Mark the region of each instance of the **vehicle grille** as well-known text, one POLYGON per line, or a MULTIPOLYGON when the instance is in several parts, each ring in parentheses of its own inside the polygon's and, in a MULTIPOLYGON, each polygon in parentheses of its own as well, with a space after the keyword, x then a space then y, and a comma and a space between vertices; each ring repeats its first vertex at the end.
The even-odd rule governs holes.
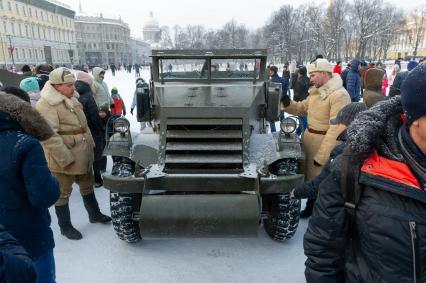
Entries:
POLYGON ((243 147, 242 120, 238 119, 169 119, 167 122, 166 145, 165 150, 165 172, 199 173, 201 172, 218 173, 234 173, 243 171, 243 147))

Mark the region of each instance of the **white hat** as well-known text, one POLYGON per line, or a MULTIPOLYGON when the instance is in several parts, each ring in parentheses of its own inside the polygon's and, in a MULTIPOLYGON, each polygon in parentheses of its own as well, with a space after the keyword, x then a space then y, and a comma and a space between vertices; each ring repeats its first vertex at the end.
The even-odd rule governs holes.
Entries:
POLYGON ((76 80, 75 77, 68 68, 62 67, 55 69, 49 74, 49 81, 52 85, 57 84, 62 84, 75 83, 76 80))
POLYGON ((327 72, 332 73, 332 67, 328 60, 322 58, 318 58, 313 62, 308 65, 308 73, 317 72, 327 72))

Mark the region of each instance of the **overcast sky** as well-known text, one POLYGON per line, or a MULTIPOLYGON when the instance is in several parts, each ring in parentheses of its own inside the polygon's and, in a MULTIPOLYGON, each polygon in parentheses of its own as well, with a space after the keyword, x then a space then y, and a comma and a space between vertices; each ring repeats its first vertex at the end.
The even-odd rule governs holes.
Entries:
MULTIPOLYGON (((81 2, 83 12, 89 15, 93 15, 103 13, 104 17, 113 17, 118 18, 119 16, 130 25, 132 36, 138 37, 142 37, 142 27, 144 23, 149 17, 149 12, 152 11, 155 18, 159 21, 160 25, 167 25, 171 27, 177 24, 184 26, 188 24, 201 24, 208 28, 216 29, 222 27, 225 23, 233 18, 239 23, 243 23, 251 29, 255 29, 264 25, 273 12, 279 9, 281 5, 291 4, 295 6, 309 2, 304 0, 278 1, 259 1, 237 0, 174 0, 176 1, 162 0, 134 1, 130 0, 93 0, 89 1, 69 0, 58 0, 61 2, 70 5, 78 14, 79 8, 79 2, 81 2)), ((424 0, 388 0, 388 2, 405 11, 412 9, 424 4, 424 0)), ((325 5, 326 1, 309 1, 311 2, 322 3, 325 5)))

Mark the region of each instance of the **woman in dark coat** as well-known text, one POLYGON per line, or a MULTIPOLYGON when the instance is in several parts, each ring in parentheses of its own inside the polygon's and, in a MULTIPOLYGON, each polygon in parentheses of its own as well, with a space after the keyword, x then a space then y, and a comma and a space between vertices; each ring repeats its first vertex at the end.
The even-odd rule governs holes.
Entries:
POLYGON ((94 154, 94 161, 93 166, 95 182, 95 187, 101 187, 103 183, 101 175, 100 160, 102 160, 103 151, 105 144, 105 131, 98 113, 98 108, 96 103, 91 89, 91 85, 93 81, 92 77, 88 74, 84 72, 78 72, 76 75, 75 87, 80 96, 79 101, 82 105, 88 124, 90 130, 95 143, 94 154))
POLYGON ((0 92, 0 155, 3 159, 0 163, 0 222, 21 244, 34 260, 37 272, 38 282, 55 282, 55 266, 53 253, 54 243, 53 233, 50 227, 51 220, 48 208, 56 202, 60 195, 60 191, 58 183, 49 170, 40 141, 46 140, 54 134, 50 126, 31 105, 28 94, 19 89, 13 88, 5 89, 11 93, 0 92))

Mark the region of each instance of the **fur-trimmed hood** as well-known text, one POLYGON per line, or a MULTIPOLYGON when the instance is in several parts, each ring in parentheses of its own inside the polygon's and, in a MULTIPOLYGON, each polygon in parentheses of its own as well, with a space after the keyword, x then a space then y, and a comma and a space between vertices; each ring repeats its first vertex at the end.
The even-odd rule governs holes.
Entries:
POLYGON ((49 105, 54 106, 59 104, 63 102, 64 101, 68 108, 72 109, 73 108, 77 105, 79 104, 78 97, 79 99, 79 95, 75 90, 73 97, 69 98, 69 99, 54 89, 54 87, 49 83, 51 82, 46 82, 45 86, 41 92, 41 97, 45 99, 49 105))
POLYGON ((316 88, 315 86, 311 88, 309 92, 313 94, 315 93, 319 93, 321 100, 325 100, 328 96, 343 86, 343 82, 340 76, 340 75, 333 73, 332 78, 325 84, 319 88, 316 88))
POLYGON ((7 127, 6 123, 9 123, 11 128, 17 128, 13 124, 17 123, 22 130, 38 139, 38 140, 43 141, 49 139, 54 133, 52 129, 45 119, 27 102, 13 95, 4 92, 0 92, 0 111, 8 114, 0 118, 0 123, 2 123, 5 128, 7 127), (8 117, 12 119, 6 118, 8 117))
POLYGON ((399 148, 397 134, 403 122, 401 116, 403 112, 400 97, 394 97, 394 98, 382 101, 378 103, 371 108, 358 114, 357 118, 353 121, 347 130, 347 140, 352 150, 355 154, 368 155, 374 150, 376 150, 383 156, 393 160, 402 161, 404 160, 399 148))

